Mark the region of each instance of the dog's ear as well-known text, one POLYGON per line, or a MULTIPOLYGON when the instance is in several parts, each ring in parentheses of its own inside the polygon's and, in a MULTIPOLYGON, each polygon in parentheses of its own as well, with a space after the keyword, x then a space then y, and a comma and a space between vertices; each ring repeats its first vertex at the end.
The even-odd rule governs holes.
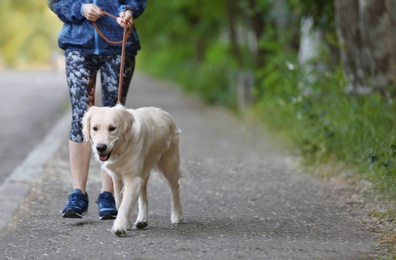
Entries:
POLYGON ((117 109, 119 110, 120 119, 122 130, 122 134, 125 140, 129 140, 131 137, 132 136, 131 131, 132 126, 134 122, 134 118, 132 114, 124 107, 121 105, 117 105, 116 108, 117 109))
POLYGON ((90 131, 90 123, 93 113, 93 107, 89 107, 91 108, 88 108, 83 117, 82 122, 82 127, 83 125, 82 131, 84 139, 84 141, 88 142, 91 140, 90 131))
POLYGON ((132 136, 132 127, 134 122, 134 118, 132 114, 127 111, 124 112, 127 112, 126 117, 126 119, 124 125, 124 132, 123 132, 125 140, 129 140, 132 136))

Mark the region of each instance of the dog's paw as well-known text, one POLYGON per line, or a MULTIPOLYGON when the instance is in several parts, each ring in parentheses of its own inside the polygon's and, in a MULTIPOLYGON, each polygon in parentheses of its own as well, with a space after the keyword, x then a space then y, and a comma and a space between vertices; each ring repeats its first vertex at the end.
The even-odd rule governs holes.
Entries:
POLYGON ((119 219, 116 219, 113 225, 111 230, 113 234, 119 237, 122 236, 126 236, 127 229, 127 225, 123 225, 121 221, 121 224, 120 221, 116 221, 119 219))
POLYGON ((113 234, 119 237, 123 236, 127 236, 126 235, 127 230, 125 229, 120 228, 122 229, 115 228, 114 225, 111 230, 113 234))
POLYGON ((182 222, 183 220, 183 214, 172 214, 171 217, 171 223, 174 224, 178 224, 182 222))
POLYGON ((138 229, 143 229, 149 224, 146 222, 137 222, 136 224, 135 222, 135 227, 138 229))

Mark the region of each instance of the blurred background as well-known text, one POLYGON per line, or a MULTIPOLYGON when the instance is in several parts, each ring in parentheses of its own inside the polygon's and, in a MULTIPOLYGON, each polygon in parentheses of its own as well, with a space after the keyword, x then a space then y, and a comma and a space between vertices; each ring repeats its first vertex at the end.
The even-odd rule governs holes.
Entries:
MULTIPOLYGON (((151 75, 176 82, 187 93, 199 96, 209 105, 220 105, 241 116, 248 114, 258 123, 279 136, 292 152, 303 158, 306 165, 324 177, 336 175, 356 176, 392 200, 396 194, 396 150, 395 131, 396 25, 396 3, 391 0, 335 0, 331 1, 313 0, 229 0, 209 1, 187 0, 169 0, 165 1, 148 1, 146 11, 135 23, 141 39, 142 49, 138 56, 138 69, 151 75)), ((0 68, 4 70, 62 69, 62 53, 57 46, 57 35, 62 25, 55 15, 47 7, 45 1, 29 0, 1 0, 0 5, 0 68)))
POLYGON ((25 1, 15 0, 2 0, 0 4, 0 68, 5 69, 34 69, 51 68, 56 63, 56 59, 63 54, 58 50, 57 43, 57 35, 62 25, 59 20, 48 8, 45 1, 39 1, 29 0, 25 1))

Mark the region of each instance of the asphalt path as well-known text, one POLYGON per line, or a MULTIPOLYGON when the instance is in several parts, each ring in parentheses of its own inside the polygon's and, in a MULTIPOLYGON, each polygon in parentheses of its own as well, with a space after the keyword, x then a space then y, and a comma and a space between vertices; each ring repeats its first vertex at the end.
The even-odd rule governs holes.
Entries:
MULTIPOLYGON (((377 238, 367 225, 364 205, 355 197, 361 195, 342 183, 326 182, 298 169, 289 156, 271 136, 255 124, 245 122, 220 108, 207 106, 190 97, 186 97, 172 85, 138 73, 134 76, 127 103, 127 107, 158 106, 170 112, 182 130, 181 139, 182 165, 181 198, 185 219, 183 224, 173 226, 170 222, 169 189, 155 173, 150 180, 148 189, 149 203, 149 226, 143 230, 128 230, 127 237, 117 238, 110 231, 113 221, 99 221, 95 202, 101 188, 100 169, 98 162, 91 164, 89 181, 87 189, 90 200, 89 212, 82 219, 63 219, 60 214, 71 188, 67 143, 67 120, 58 125, 59 137, 44 138, 50 140, 58 139, 59 147, 41 169, 38 177, 32 178, 32 187, 0 235, 0 259, 196 259, 378 259, 380 255, 377 238)), ((14 176, 3 189, 2 194, 12 194, 16 187, 21 187, 29 181, 27 175, 22 172, 14 176)), ((8 198, 0 198, 0 209, 7 209, 8 198)), ((38 153, 33 158, 41 158, 44 153, 38 153)))
POLYGON ((0 184, 22 163, 29 154, 43 139, 51 129, 52 125, 59 120, 68 104, 68 93, 65 76, 65 73, 61 71, 0 71, 0 126, 0 184))

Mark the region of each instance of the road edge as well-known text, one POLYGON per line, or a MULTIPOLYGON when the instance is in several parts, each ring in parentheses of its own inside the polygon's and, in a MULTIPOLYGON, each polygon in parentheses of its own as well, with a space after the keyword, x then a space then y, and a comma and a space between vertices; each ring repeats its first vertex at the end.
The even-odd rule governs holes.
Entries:
POLYGON ((13 172, 8 176, 0 187, 0 192, 3 196, 0 197, 0 224, 0 231, 4 230, 8 223, 12 218, 29 192, 33 183, 43 174, 45 167, 54 157, 56 153, 60 148, 61 144, 66 140, 69 130, 71 113, 67 112, 58 120, 38 145, 32 150, 21 164, 13 170, 13 172))

